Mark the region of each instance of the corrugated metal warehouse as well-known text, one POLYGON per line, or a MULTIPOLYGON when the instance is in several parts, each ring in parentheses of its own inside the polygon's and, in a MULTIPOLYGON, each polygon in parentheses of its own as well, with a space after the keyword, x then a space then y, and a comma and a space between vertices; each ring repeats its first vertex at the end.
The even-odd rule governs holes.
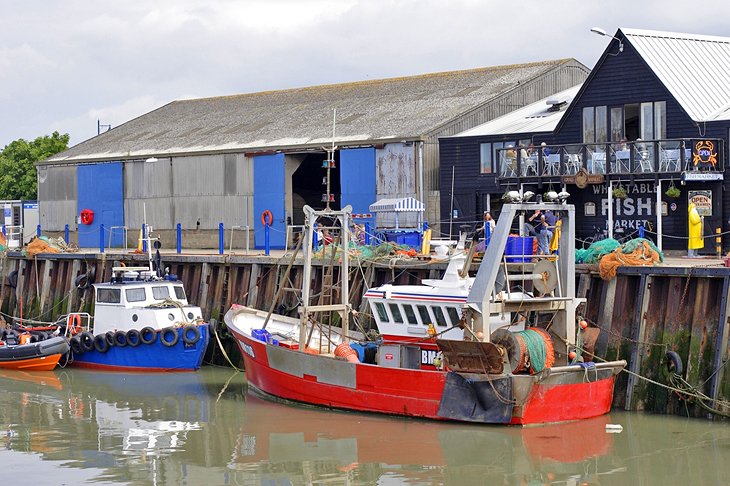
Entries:
MULTIPOLYGON (((325 148, 333 143, 333 114, 336 109, 334 169, 331 178, 332 208, 351 204, 354 213, 366 215, 369 205, 382 198, 413 197, 426 203, 426 218, 433 227, 439 228, 439 161, 438 138, 458 133, 584 81, 590 70, 573 59, 558 60, 398 78, 173 102, 75 146, 38 164, 40 222, 44 232, 62 232, 67 223, 78 235, 79 247, 98 247, 101 223, 114 246, 122 245, 124 227, 129 229, 128 241, 135 241, 144 216, 168 247, 175 242, 175 228, 180 223, 186 247, 217 247, 219 223, 227 228, 249 225, 256 247, 263 246, 263 233, 259 215, 268 208, 273 214, 271 247, 283 247, 287 224, 302 224, 301 206, 322 207, 325 148), (79 215, 84 208, 94 213, 94 220, 81 222, 79 215)), ((377 226, 392 225, 387 215, 378 214, 377 226)))

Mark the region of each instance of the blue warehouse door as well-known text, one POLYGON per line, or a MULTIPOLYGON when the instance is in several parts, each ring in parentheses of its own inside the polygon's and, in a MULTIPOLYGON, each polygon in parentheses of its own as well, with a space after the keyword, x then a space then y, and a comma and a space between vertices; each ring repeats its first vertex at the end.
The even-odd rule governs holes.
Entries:
POLYGON ((270 247, 281 249, 285 247, 286 226, 285 213, 285 154, 266 155, 254 156, 254 210, 255 248, 260 249, 265 247, 265 236, 264 227, 261 221, 261 215, 266 209, 273 214, 273 222, 270 228, 270 247))
POLYGON ((356 216, 365 215, 369 212, 369 205, 376 201, 376 153, 375 148, 358 148, 356 149, 341 149, 340 155, 341 208, 351 204, 355 217, 354 222, 360 224, 369 222, 371 226, 371 232, 375 227, 375 219, 373 214, 371 218, 360 218, 356 216))
POLYGON ((122 232, 118 228, 111 233, 111 227, 120 227, 124 225, 123 165, 121 162, 113 163, 82 165, 77 167, 78 213, 87 208, 94 213, 93 221, 89 224, 79 223, 78 228, 78 246, 82 248, 99 248, 100 240, 100 225, 104 224, 104 237, 105 247, 109 246, 110 233, 112 238, 111 245, 120 247, 124 244, 122 232))

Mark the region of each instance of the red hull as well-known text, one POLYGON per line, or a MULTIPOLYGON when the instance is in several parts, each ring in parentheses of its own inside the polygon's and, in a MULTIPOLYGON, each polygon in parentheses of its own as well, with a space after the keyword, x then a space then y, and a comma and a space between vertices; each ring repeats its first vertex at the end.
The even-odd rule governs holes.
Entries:
MULTIPOLYGON (((439 413, 448 373, 436 371, 401 369, 364 364, 355 364, 319 356, 314 356, 267 344, 243 335, 235 329, 231 329, 236 336, 244 358, 248 382, 261 391, 280 398, 333 408, 428 418, 438 420, 455 420, 439 413), (267 349, 275 355, 275 365, 270 364, 267 349), (310 373, 302 370, 315 370, 310 373)), ((584 371, 562 374, 576 383, 535 383, 521 407, 514 407, 510 423, 523 425, 572 421, 602 415, 610 411, 614 382, 614 374, 594 382, 583 382, 584 371)))

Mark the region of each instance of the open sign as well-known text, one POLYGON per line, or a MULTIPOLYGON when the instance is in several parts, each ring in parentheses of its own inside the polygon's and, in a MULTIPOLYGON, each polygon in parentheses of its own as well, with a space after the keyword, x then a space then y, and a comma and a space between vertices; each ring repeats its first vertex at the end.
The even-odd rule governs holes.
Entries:
POLYGON ((689 203, 694 203, 698 213, 701 216, 712 216, 712 190, 691 190, 693 191, 688 191, 689 203))

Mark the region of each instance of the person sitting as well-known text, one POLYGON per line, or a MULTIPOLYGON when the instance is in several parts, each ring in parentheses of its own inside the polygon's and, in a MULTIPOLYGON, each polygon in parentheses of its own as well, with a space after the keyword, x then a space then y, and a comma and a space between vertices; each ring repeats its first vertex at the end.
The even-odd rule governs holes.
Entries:
POLYGON ((547 158, 551 153, 550 149, 545 142, 542 142, 541 145, 541 149, 543 157, 547 158))

